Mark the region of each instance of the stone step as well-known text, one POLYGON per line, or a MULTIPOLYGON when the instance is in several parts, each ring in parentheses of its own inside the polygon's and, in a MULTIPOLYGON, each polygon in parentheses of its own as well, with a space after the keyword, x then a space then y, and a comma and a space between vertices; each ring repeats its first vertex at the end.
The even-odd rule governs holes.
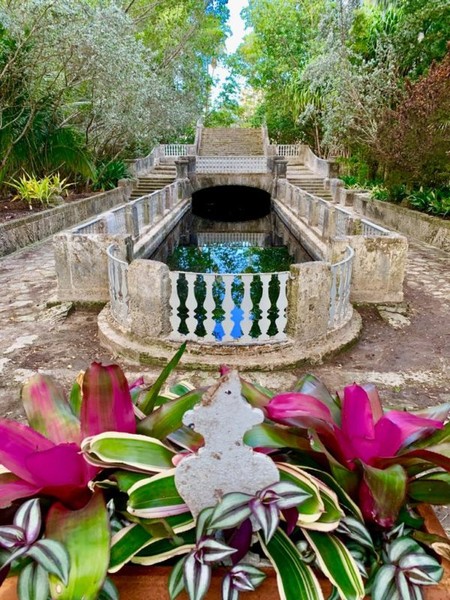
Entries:
POLYGON ((263 147, 262 133, 260 129, 230 128, 206 128, 202 130, 202 136, 199 154, 203 156, 251 156, 264 154, 263 147))

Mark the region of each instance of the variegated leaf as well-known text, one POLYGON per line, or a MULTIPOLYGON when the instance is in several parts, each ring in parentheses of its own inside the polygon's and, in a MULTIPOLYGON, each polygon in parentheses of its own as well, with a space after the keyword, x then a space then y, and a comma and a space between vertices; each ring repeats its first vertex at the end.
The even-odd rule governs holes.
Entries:
POLYGON ((184 582, 186 590, 189 596, 190 600, 201 600, 206 596, 211 580, 211 568, 209 565, 203 564, 197 561, 194 554, 190 554, 187 558, 184 565, 184 582))
POLYGON ((144 435, 106 432, 83 440, 82 449, 88 462, 92 464, 109 468, 113 467, 124 468, 139 472, 150 473, 161 472, 173 468, 172 460, 175 456, 174 452, 159 440, 144 435))
POLYGON ((225 495, 220 502, 215 508, 213 513, 210 518, 209 527, 213 529, 227 529, 235 527, 251 515, 251 510, 249 506, 249 502, 253 497, 248 494, 238 492, 234 492, 225 495))
POLYGON ((184 501, 179 494, 176 487, 174 477, 175 471, 174 469, 140 481, 135 484, 128 490, 129 498, 127 509, 131 514, 142 518, 151 519, 162 518, 187 512, 190 512, 184 501))
POLYGON ((364 597, 364 585, 358 567, 349 551, 339 539, 331 534, 326 534, 316 531, 310 531, 304 530, 304 534, 307 539, 315 551, 317 561, 321 570, 324 574, 338 590, 342 600, 357 600, 364 597))
POLYGON ((44 568, 38 564, 34 563, 30 563, 22 569, 19 576, 17 589, 20 600, 47 600, 49 591, 48 575, 44 568))
POLYGON ((279 595, 282 600, 297 600, 301 599, 316 600, 324 600, 323 594, 319 583, 311 568, 304 563, 297 549, 290 539, 279 528, 267 546, 260 537, 260 542, 263 550, 277 572, 277 578, 279 595))
POLYGON ((174 600, 184 589, 184 581, 183 577, 184 569, 184 565, 186 558, 184 557, 178 561, 173 568, 169 577, 168 586, 170 600, 174 600))
POLYGON ((39 499, 33 499, 22 504, 16 512, 14 518, 14 524, 24 530, 27 544, 33 544, 37 539, 41 529, 42 523, 39 499))
POLYGON ((311 523, 317 521, 325 509, 316 481, 310 475, 299 467, 286 463, 276 463, 280 473, 280 477, 281 481, 289 481, 306 492, 308 496, 297 508, 299 511, 299 520, 303 523, 311 523))
POLYGON ((51 539, 42 539, 33 544, 27 552, 27 556, 39 563, 47 572, 53 574, 62 581, 64 585, 68 584, 70 562, 68 553, 63 544, 51 539))

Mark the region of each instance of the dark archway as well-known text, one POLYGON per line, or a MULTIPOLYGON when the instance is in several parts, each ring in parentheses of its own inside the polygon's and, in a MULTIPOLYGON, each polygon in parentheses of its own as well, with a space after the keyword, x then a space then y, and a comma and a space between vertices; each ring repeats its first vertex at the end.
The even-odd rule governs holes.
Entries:
POLYGON ((258 188, 234 185, 205 188, 193 193, 192 200, 192 212, 195 216, 212 221, 227 222, 238 222, 255 220, 266 216, 270 214, 271 206, 271 197, 269 193, 258 188))

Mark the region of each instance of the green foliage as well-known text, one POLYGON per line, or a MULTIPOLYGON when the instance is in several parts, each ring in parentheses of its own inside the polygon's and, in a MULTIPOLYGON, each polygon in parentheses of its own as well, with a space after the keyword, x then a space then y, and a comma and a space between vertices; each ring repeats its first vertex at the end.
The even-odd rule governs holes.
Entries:
POLYGON ((12 200, 21 200, 27 202, 31 211, 33 207, 33 202, 38 202, 41 206, 48 207, 58 203, 63 195, 66 195, 71 184, 66 183, 66 179, 61 179, 59 173, 54 175, 38 179, 25 173, 22 177, 7 184, 18 192, 12 200))
POLYGON ((420 188, 419 190, 414 191, 408 195, 407 199, 408 205, 420 211, 429 213, 433 215, 446 217, 450 216, 450 188, 444 188, 439 190, 433 189, 420 188))
POLYGON ((126 165, 122 160, 112 160, 114 161, 100 162, 96 167, 96 171, 92 186, 94 190, 110 190, 116 188, 120 179, 130 178, 130 175, 126 165))

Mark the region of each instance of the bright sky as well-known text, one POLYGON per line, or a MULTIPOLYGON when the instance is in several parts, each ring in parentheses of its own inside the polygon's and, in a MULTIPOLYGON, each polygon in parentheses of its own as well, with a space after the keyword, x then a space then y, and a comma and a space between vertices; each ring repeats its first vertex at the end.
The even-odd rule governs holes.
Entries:
POLYGON ((227 39, 226 46, 228 53, 233 53, 235 51, 242 40, 245 31, 244 27, 244 23, 240 16, 242 9, 247 6, 249 0, 228 0, 228 7, 230 11, 229 25, 233 34, 227 39))
MULTIPOLYGON (((228 23, 231 30, 231 35, 227 38, 226 45, 227 53, 232 54, 237 49, 243 38, 245 31, 244 23, 240 16, 242 9, 247 6, 249 0, 228 0, 228 6, 230 13, 230 15, 228 23)), ((222 85, 228 74, 228 70, 219 65, 214 72, 214 78, 218 80, 214 88, 211 93, 211 100, 214 102, 220 92, 222 85)))

